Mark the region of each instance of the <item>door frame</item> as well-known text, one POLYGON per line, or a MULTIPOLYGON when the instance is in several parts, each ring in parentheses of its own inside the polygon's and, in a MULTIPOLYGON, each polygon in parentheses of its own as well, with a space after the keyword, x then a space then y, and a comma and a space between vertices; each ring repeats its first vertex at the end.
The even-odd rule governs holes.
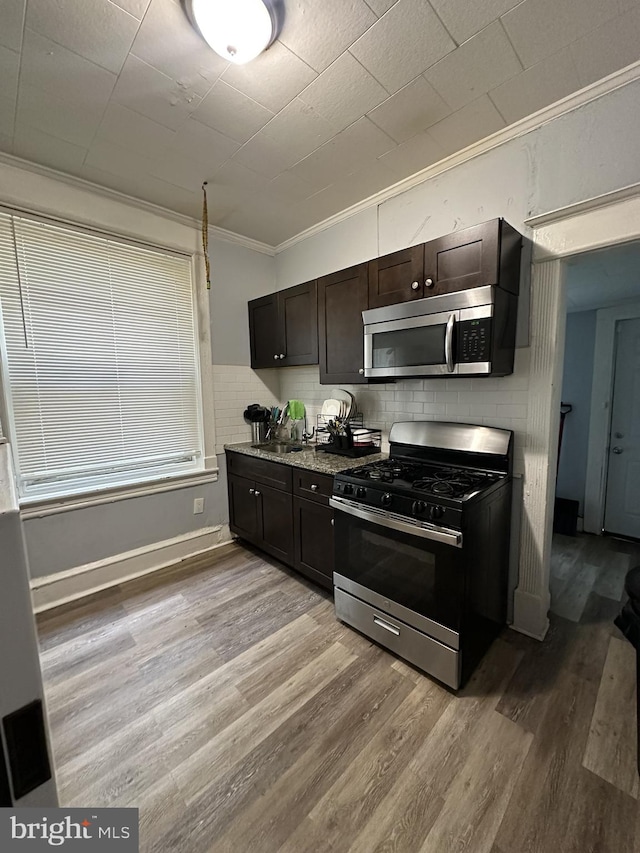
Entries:
POLYGON ((608 194, 528 219, 525 224, 532 230, 531 348, 528 403, 529 421, 524 452, 524 494, 521 532, 518 586, 514 593, 514 629, 542 640, 548 628, 549 588, 552 532, 566 317, 565 261, 573 255, 640 239, 640 183, 608 194))
POLYGON ((640 318, 640 301, 597 311, 594 363, 585 492, 584 531, 598 535, 603 534, 608 471, 610 427, 614 388, 617 324, 620 320, 640 318))

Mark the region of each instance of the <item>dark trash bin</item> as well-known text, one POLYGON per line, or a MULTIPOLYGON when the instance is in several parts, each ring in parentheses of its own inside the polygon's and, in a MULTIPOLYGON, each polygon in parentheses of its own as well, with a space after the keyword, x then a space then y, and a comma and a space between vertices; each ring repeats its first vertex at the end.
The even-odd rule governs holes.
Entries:
POLYGON ((614 621, 616 626, 636 649, 637 675, 637 723, 638 735, 637 739, 638 759, 638 770, 640 774, 640 565, 628 571, 625 581, 625 590, 629 598, 621 612, 614 621))

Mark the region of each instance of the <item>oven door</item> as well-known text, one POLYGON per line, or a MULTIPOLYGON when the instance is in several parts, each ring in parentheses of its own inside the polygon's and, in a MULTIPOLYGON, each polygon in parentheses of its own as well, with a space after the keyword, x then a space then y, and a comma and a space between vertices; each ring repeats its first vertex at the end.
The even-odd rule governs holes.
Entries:
POLYGON ((459 310, 369 324, 364 327, 364 368, 366 377, 388 377, 446 375, 458 373, 454 358, 454 343, 455 325, 459 318, 459 310))
POLYGON ((339 588, 454 649, 459 649, 459 632, 464 600, 464 571, 461 533, 440 528, 411 530, 411 522, 389 513, 382 513, 333 497, 331 503, 335 510, 335 564, 334 585, 339 588))

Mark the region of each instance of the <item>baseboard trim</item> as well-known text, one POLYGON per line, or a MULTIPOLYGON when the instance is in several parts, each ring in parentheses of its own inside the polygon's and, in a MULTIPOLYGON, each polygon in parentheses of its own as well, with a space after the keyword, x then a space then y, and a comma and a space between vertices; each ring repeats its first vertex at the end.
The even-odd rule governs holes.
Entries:
POLYGON ((517 632, 533 638, 540 641, 544 640, 549 627, 548 610, 548 602, 543 601, 541 597, 528 592, 516 589, 514 595, 514 620, 510 627, 517 632))
POLYGON ((30 582, 34 612, 39 613, 84 597, 130 580, 149 574, 228 543, 232 538, 229 528, 227 524, 202 528, 198 530, 68 570, 40 578, 35 578, 30 582))

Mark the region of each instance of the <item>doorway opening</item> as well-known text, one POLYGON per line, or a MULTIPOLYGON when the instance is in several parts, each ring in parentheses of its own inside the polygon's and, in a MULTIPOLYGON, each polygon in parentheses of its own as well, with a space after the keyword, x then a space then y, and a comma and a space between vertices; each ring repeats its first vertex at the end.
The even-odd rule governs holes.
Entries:
POLYGON ((552 612, 574 621, 580 621, 591 592, 620 603, 626 571, 640 563, 640 240, 576 255, 565 260, 567 305, 566 334, 562 394, 565 414, 560 440, 550 581, 552 612))

